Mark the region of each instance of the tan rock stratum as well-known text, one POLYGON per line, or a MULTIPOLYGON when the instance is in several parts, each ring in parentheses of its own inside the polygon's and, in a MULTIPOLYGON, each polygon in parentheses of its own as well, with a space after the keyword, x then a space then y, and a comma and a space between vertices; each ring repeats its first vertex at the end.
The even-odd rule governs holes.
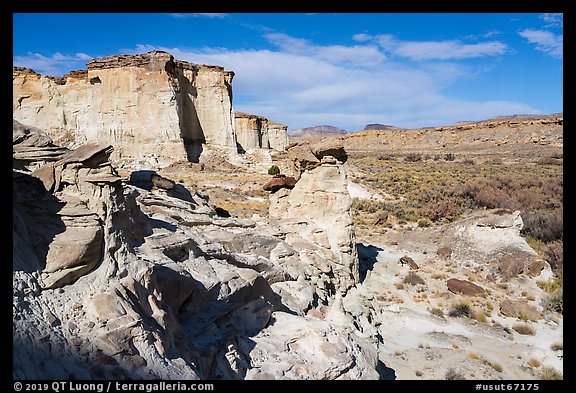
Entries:
MULTIPOLYGON (((76 146, 88 141, 98 141, 110 143, 115 147, 113 159, 139 159, 154 163, 169 163, 179 160, 198 161, 202 144, 237 150, 237 142, 232 104, 232 81, 234 73, 219 66, 193 64, 188 62, 176 60, 167 52, 153 51, 146 54, 128 55, 116 55, 91 60, 88 64, 88 70, 73 72, 63 77, 51 77, 38 74, 31 70, 15 67, 13 74, 13 117, 20 122, 41 127, 56 143, 65 144, 71 142, 76 146)), ((246 146, 283 150, 287 144, 286 126, 281 126, 262 118, 265 124, 260 138, 246 146)), ((244 130, 241 134, 244 142, 247 136, 244 130)))
POLYGON ((243 150, 247 150, 251 149, 260 148, 272 149, 281 151, 287 149, 288 143, 287 126, 272 121, 260 116, 239 112, 235 112, 235 123, 237 139, 238 143, 243 150))

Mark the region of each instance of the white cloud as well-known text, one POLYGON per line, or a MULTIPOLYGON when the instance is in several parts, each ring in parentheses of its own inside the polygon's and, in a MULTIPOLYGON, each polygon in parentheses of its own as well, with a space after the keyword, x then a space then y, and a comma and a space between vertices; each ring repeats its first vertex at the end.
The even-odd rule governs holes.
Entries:
POLYGON ((352 36, 352 39, 355 41, 360 42, 364 42, 369 41, 373 38, 371 35, 363 33, 359 33, 352 36))
POLYGON ((284 52, 302 55, 308 54, 317 58, 336 63, 346 63, 358 66, 372 66, 380 63, 386 59, 385 55, 374 45, 356 45, 352 46, 336 45, 313 45, 307 40, 295 38, 282 33, 271 33, 263 35, 267 40, 277 46, 284 52))
POLYGON ((64 55, 58 52, 48 57, 38 53, 29 52, 24 56, 13 56, 13 62, 14 66, 18 66, 30 68, 37 72, 42 74, 55 76, 62 75, 74 69, 86 69, 86 63, 94 57, 84 53, 77 53, 72 56, 68 55, 64 55))
MULTIPOLYGON (((429 59, 453 60, 497 52, 504 49, 483 43, 467 46, 456 41, 432 42, 418 42, 400 41, 389 35, 379 35, 364 41, 362 36, 356 45, 321 45, 281 33, 268 33, 264 37, 273 45, 273 49, 181 48, 146 45, 139 45, 131 49, 120 49, 120 53, 144 53, 155 49, 169 52, 177 59, 198 63, 221 65, 234 72, 234 108, 239 111, 257 114, 288 125, 290 130, 321 124, 331 124, 351 131, 361 129, 368 123, 393 124, 402 127, 418 127, 444 125, 463 120, 478 120, 498 115, 521 113, 538 113, 537 109, 523 103, 507 101, 475 101, 449 97, 445 94, 444 89, 461 80, 476 77, 482 70, 471 64, 463 65, 453 61, 423 61, 429 59), (451 52, 449 56, 440 54, 441 50, 451 52)), ((85 64, 91 57, 84 53, 69 55, 58 53, 48 57, 38 53, 29 53, 24 56, 14 56, 14 65, 28 67, 45 74, 61 75, 72 69, 85 68, 85 64)))
POLYGON ((549 27, 563 27, 563 14, 561 13, 545 13, 540 16, 541 20, 542 19, 546 22, 546 26, 549 27))
POLYGON ((385 50, 396 55, 417 61, 430 60, 455 60, 500 55, 504 54, 507 49, 507 45, 498 41, 481 42, 472 44, 467 44, 457 40, 435 41, 406 41, 398 40, 392 35, 387 34, 375 36, 375 41, 385 50))
POLYGON ((536 49, 556 58, 563 58, 563 35, 557 35, 549 31, 542 30, 525 29, 517 33, 524 38, 530 43, 536 45, 536 49))
POLYGON ((170 15, 176 18, 181 19, 187 18, 190 17, 200 17, 213 18, 217 18, 221 19, 226 17, 229 15, 226 13, 171 13, 170 15))
POLYGON ((140 45, 132 51, 138 53, 158 49, 172 53, 175 58, 197 63, 218 64, 235 71, 234 86, 234 106, 236 110, 265 116, 273 120, 289 125, 289 130, 321 124, 331 124, 351 131, 363 128, 366 124, 376 122, 407 127, 418 127, 450 124, 463 120, 478 120, 498 115, 518 113, 538 113, 538 110, 522 103, 503 101, 474 102, 451 98, 444 95, 442 89, 460 79, 471 77, 475 70, 454 63, 438 62, 431 64, 421 63, 413 64, 386 60, 385 55, 371 44, 346 46, 317 45, 308 41, 281 34, 268 34, 267 39, 277 46, 278 50, 188 49, 140 45))

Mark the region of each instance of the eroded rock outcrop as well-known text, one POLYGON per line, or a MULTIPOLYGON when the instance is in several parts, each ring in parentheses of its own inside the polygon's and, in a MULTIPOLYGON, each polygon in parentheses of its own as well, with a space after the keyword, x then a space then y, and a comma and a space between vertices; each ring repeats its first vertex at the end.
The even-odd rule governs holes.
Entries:
POLYGON ((89 61, 87 72, 70 74, 61 81, 19 68, 13 70, 13 118, 28 124, 34 124, 44 129, 56 142, 63 143, 75 142, 75 146, 88 141, 98 141, 112 144, 115 148, 115 158, 136 158, 171 162, 177 159, 186 159, 194 150, 191 145, 206 143, 236 149, 236 142, 232 114, 232 104, 231 85, 233 74, 220 67, 193 64, 175 60, 166 52, 154 51, 146 54, 132 55, 116 55, 89 61))
POLYGON ((278 219, 288 231, 286 238, 301 262, 310 267, 306 274, 315 278, 315 283, 320 299, 326 299, 336 293, 344 294, 359 280, 358 261, 351 210, 351 200, 347 188, 347 176, 344 168, 336 159, 329 160, 326 155, 313 169, 305 170, 292 190, 281 189, 270 196, 270 216, 278 219))
MULTIPOLYGON (((291 200, 299 195, 329 204, 302 232, 298 227, 303 218, 285 219, 279 216, 271 223, 221 216, 208 198, 152 171, 134 171, 127 183, 117 177, 108 160, 112 150, 108 144, 88 143, 32 173, 14 170, 13 271, 13 377, 19 379, 337 379, 378 379, 376 349, 353 331, 327 317, 324 321, 304 314, 330 304, 336 292, 343 292, 356 281, 353 231, 345 216, 349 209, 344 171, 338 164, 325 164, 303 175, 303 187, 291 200), (314 183, 328 189, 313 190, 314 183), (336 225, 331 221, 338 214, 336 225)), ((289 202, 290 213, 299 209, 289 202)))
POLYGON ((269 120, 264 117, 240 112, 235 112, 235 123, 237 139, 240 149, 245 150, 259 148, 272 149, 281 151, 285 150, 288 145, 288 141, 287 126, 269 120))
POLYGON ((13 167, 24 170, 37 168, 45 163, 59 160, 69 150, 54 144, 51 138, 46 135, 43 131, 35 127, 24 125, 13 119, 13 167))
POLYGON ((242 149, 261 148, 284 150, 288 144, 287 127, 258 116, 236 115, 236 127, 232 106, 232 81, 235 74, 219 66, 199 64, 176 60, 168 52, 152 51, 146 54, 116 55, 90 60, 86 70, 74 71, 62 77, 43 76, 31 70, 20 67, 13 68, 13 117, 19 121, 41 127, 56 143, 77 146, 88 141, 111 143, 115 149, 113 159, 137 160, 148 165, 166 164, 181 160, 198 162, 203 144, 237 151, 237 134, 234 127, 239 128, 239 142, 242 149))
POLYGON ((263 189, 265 191, 269 191, 273 193, 277 191, 282 188, 286 188, 291 189, 295 186, 297 182, 295 178, 290 176, 286 176, 281 174, 274 176, 271 180, 264 184, 263 189))
POLYGON ((323 141, 314 143, 306 142, 301 142, 288 148, 288 154, 293 165, 293 171, 297 177, 305 171, 318 167, 321 163, 324 157, 332 157, 327 160, 334 161, 338 161, 341 165, 347 161, 348 156, 341 142, 337 141, 323 141))

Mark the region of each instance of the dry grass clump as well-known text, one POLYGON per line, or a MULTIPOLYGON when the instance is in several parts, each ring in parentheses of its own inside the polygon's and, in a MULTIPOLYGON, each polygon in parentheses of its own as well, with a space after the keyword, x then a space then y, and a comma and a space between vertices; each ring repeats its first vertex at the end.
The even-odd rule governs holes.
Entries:
POLYGON ((487 318, 485 311, 479 310, 474 313, 474 319, 475 319, 479 322, 483 323, 486 322, 487 318))
POLYGON ((563 380, 563 375, 553 367, 546 366, 541 368, 539 373, 538 374, 539 379, 544 380, 563 380))
POLYGON ((487 362, 495 371, 500 372, 504 371, 503 370, 503 368, 501 364, 497 362, 493 362, 489 361, 487 362))
POLYGON ((543 303, 544 308, 549 311, 554 312, 563 313, 563 281, 562 277, 557 277, 547 281, 538 281, 537 284, 539 287, 549 294, 543 303))
POLYGON ((528 366, 532 368, 537 368, 541 366, 541 362, 537 359, 535 358, 530 358, 528 362, 528 366))
POLYGON ((431 314, 439 317, 444 318, 444 311, 439 308, 434 308, 430 311, 431 313, 431 314))
POLYGON ((486 303, 486 307, 488 311, 488 312, 492 312, 494 307, 492 302, 491 301, 487 301, 486 303))
POLYGON ((546 310, 553 312, 557 312, 563 315, 563 289, 561 288, 550 295, 544 300, 543 305, 546 310))
POLYGON ((558 351, 563 350, 563 343, 561 342, 556 342, 551 345, 551 349, 554 351, 558 351))
POLYGON ((417 223, 419 227, 421 227, 426 228, 424 227, 429 227, 433 224, 432 223, 429 219, 425 218, 421 219, 419 219, 417 223))
POLYGON ((403 284, 417 285, 419 284, 426 285, 424 279, 414 272, 410 272, 403 280, 403 284))
POLYGON ((522 335, 527 335, 534 336, 536 333, 536 329, 531 325, 527 323, 517 323, 512 326, 512 327, 516 332, 522 335))
POLYGON ((537 281, 537 285, 543 290, 548 293, 551 294, 562 288, 563 284, 562 279, 557 277, 546 281, 537 281))
POLYGON ((467 357, 472 360, 480 360, 483 358, 480 355, 475 352, 468 352, 467 357))

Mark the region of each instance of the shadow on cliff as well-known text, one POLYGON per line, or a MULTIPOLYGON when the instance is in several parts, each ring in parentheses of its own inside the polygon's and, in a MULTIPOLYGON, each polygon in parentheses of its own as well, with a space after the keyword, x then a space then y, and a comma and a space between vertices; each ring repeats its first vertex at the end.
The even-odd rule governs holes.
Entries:
POLYGON ((199 163, 200 157, 203 151, 203 148, 201 143, 188 142, 184 142, 184 146, 187 156, 187 160, 190 162, 195 163, 199 163))
POLYGON ((396 378, 395 370, 386 366, 382 361, 378 360, 376 370, 380 376, 380 380, 396 380, 397 376, 396 378))
POLYGON ((360 282, 362 282, 366 279, 367 272, 372 270, 377 260, 378 253, 384 249, 371 245, 367 245, 367 246, 362 243, 357 243, 356 246, 359 260, 359 264, 360 282))
POLYGON ((179 124, 181 135, 187 155, 188 162, 199 163, 199 158, 203 151, 202 144, 206 142, 206 137, 198 116, 197 110, 195 106, 195 101, 198 96, 198 92, 196 88, 191 82, 189 78, 185 76, 181 69, 177 68, 172 70, 177 80, 180 91, 177 96, 178 104, 178 112, 179 124))
POLYGON ((66 230, 66 226, 58 213, 66 204, 46 191, 42 183, 38 178, 22 172, 13 172, 13 271, 21 271, 30 272, 43 270, 46 265, 46 261, 50 245, 56 236, 66 230))

